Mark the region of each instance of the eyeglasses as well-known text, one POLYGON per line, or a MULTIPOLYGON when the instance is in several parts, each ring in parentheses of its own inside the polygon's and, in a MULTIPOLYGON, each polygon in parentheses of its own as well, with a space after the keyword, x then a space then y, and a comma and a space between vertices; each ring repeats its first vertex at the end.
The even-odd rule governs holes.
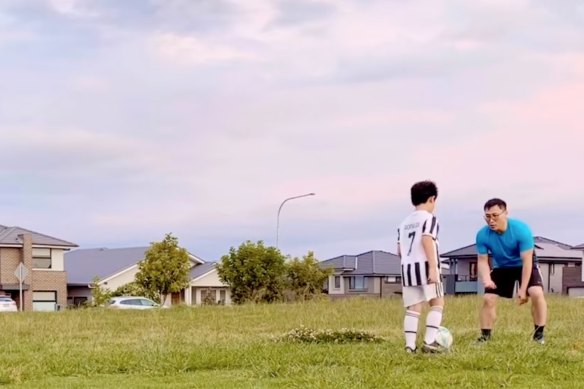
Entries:
POLYGON ((484 217, 487 220, 495 220, 499 218, 503 213, 504 215, 504 211, 497 214, 485 214, 484 217))

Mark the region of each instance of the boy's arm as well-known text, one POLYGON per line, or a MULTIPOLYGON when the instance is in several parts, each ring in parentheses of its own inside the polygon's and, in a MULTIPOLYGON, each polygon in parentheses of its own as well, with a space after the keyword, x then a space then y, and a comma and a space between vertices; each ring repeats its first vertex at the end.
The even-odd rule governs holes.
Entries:
POLYGON ((424 251, 428 260, 429 269, 428 280, 429 283, 437 283, 439 277, 437 269, 438 269, 438 260, 437 256, 436 243, 438 228, 438 223, 436 217, 433 215, 426 220, 422 228, 422 243, 424 251))

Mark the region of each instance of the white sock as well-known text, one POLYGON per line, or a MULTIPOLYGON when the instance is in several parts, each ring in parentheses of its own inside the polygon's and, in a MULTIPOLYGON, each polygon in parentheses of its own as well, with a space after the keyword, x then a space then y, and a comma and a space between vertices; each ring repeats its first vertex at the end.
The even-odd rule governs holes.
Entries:
POLYGON ((433 306, 435 307, 431 307, 426 319, 426 330, 424 342, 427 344, 432 344, 435 340, 438 328, 441 324, 443 311, 443 307, 437 306, 433 306))
POLYGON ((406 310, 404 321, 404 330, 406 346, 414 350, 416 349, 416 344, 418 324, 420 315, 420 313, 410 310, 406 310))

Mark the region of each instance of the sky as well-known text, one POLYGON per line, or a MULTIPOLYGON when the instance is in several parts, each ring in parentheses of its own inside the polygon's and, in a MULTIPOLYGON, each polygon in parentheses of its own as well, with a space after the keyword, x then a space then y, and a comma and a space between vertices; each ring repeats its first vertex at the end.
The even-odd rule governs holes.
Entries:
POLYGON ((212 262, 247 240, 276 245, 279 205, 287 198, 312 192, 316 195, 286 201, 279 216, 278 246, 286 255, 301 256, 313 250, 319 260, 376 250, 395 252, 397 225, 412 210, 409 188, 415 181, 433 179, 439 187, 437 215, 440 223, 440 250, 444 252, 474 243, 476 231, 484 225, 482 206, 491 196, 508 202, 510 215, 528 222, 535 234, 574 245, 584 243, 584 131, 584 4, 577 0, 481 0, 467 1, 423 0, 401 1, 371 0, 0 0, 0 224, 30 229, 76 243, 80 248, 145 246, 171 232, 188 251, 212 262))

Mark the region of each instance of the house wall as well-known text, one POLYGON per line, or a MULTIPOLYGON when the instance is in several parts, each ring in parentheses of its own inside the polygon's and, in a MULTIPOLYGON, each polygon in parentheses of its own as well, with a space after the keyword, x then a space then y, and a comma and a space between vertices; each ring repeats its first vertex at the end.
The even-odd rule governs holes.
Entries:
POLYGON ((572 266, 562 268, 562 294, 568 295, 568 288, 584 288, 584 266, 578 266, 576 267, 572 266))
POLYGON ((345 293, 345 283, 343 279, 343 276, 339 275, 336 276, 340 277, 340 288, 335 288, 335 275, 330 275, 328 281, 328 291, 329 295, 341 295, 345 293))
POLYGON ((100 283, 104 289, 111 290, 109 291, 114 291, 118 288, 122 286, 135 281, 135 277, 139 269, 137 265, 135 265, 101 282, 100 283))
POLYGON ((198 279, 191 281, 191 286, 220 287, 227 287, 220 279, 217 270, 213 268, 209 273, 202 277, 198 279))
POLYGON ((75 305, 76 298, 86 298, 88 302, 92 301, 91 289, 87 286, 67 286, 67 305, 70 306, 75 305))

